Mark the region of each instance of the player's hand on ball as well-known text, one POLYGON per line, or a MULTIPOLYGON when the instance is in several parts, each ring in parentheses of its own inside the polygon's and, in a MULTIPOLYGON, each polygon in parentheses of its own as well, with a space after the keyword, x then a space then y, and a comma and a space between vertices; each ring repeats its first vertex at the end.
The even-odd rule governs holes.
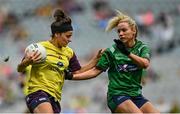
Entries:
POLYGON ((47 58, 46 51, 46 50, 44 46, 40 44, 36 43, 32 43, 34 44, 30 44, 30 45, 26 47, 25 52, 26 56, 33 61, 31 62, 34 63, 41 63, 45 61, 46 61, 46 56, 47 58))
POLYGON ((37 49, 32 55, 33 64, 34 63, 36 63, 41 60, 41 54, 37 49))
POLYGON ((38 52, 38 50, 37 50, 33 52, 29 52, 25 53, 25 59, 24 59, 27 63, 31 64, 35 63, 41 59, 41 54, 42 53, 38 52))

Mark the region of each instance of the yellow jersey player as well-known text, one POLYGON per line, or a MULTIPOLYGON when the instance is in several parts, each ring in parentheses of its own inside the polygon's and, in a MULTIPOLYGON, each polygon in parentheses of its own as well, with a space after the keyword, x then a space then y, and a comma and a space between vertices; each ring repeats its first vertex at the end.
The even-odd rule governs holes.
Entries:
POLYGON ((76 73, 80 73, 88 70, 94 67, 96 64, 101 54, 100 52, 95 55, 89 63, 82 67, 80 65, 74 52, 71 48, 67 46, 70 41, 71 43, 71 37, 73 32, 73 28, 71 24, 71 20, 61 9, 57 9, 54 13, 54 16, 55 20, 51 25, 52 38, 48 41, 43 41, 38 43, 45 47, 47 56, 45 61, 43 62, 37 63, 41 58, 41 53, 37 51, 30 53, 25 53, 25 55, 21 62, 18 66, 17 70, 19 71, 17 72, 22 72, 27 68, 25 67, 31 66, 30 74, 29 78, 27 82, 27 89, 26 102, 27 106, 32 113, 60 113, 61 109, 60 104, 61 97, 63 84, 64 84, 65 74, 64 70, 65 72, 69 68, 71 72, 76 73))

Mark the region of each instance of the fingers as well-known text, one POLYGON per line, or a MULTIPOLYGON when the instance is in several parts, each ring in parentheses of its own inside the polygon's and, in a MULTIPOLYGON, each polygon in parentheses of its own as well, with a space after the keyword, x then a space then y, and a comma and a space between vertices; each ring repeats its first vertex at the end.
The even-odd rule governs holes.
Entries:
POLYGON ((119 43, 117 39, 114 39, 115 44, 118 45, 119 45, 119 43))
POLYGON ((28 61, 32 61, 32 63, 35 63, 41 59, 41 54, 37 49, 35 52, 29 53, 27 52, 25 56, 25 59, 28 61))
POLYGON ((98 52, 98 56, 99 54, 101 57, 102 53, 106 50, 104 47, 102 50, 101 48, 98 52))
POLYGON ((118 45, 123 45, 123 42, 119 39, 114 39, 113 41, 118 45))
POLYGON ((33 58, 33 62, 37 62, 37 61, 41 60, 41 53, 37 51, 33 54, 32 60, 33 58))
POLYGON ((106 49, 107 48, 102 48, 104 49, 101 49, 101 55, 106 49))
POLYGON ((96 59, 99 59, 102 55, 105 50, 105 48, 101 49, 100 49, 96 55, 96 59))
POLYGON ((98 55, 101 55, 102 51, 102 50, 101 48, 98 52, 98 55))
POLYGON ((113 41, 117 44, 118 43, 118 39, 114 39, 113 41))

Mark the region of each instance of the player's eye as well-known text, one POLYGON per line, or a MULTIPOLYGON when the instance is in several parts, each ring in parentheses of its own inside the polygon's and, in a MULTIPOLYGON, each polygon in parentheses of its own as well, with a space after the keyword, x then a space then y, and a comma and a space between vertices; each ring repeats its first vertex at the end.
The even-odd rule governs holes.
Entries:
POLYGON ((66 35, 66 37, 70 38, 72 35, 66 35))

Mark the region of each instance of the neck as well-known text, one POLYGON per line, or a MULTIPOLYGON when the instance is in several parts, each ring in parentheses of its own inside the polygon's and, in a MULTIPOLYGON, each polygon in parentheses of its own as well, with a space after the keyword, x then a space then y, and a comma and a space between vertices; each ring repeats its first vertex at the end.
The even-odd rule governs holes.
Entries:
POLYGON ((132 48, 135 44, 136 40, 132 40, 131 42, 128 42, 127 46, 128 48, 132 48))
POLYGON ((55 47, 60 48, 62 47, 58 45, 57 41, 56 41, 53 39, 49 40, 49 42, 55 46, 55 47))

